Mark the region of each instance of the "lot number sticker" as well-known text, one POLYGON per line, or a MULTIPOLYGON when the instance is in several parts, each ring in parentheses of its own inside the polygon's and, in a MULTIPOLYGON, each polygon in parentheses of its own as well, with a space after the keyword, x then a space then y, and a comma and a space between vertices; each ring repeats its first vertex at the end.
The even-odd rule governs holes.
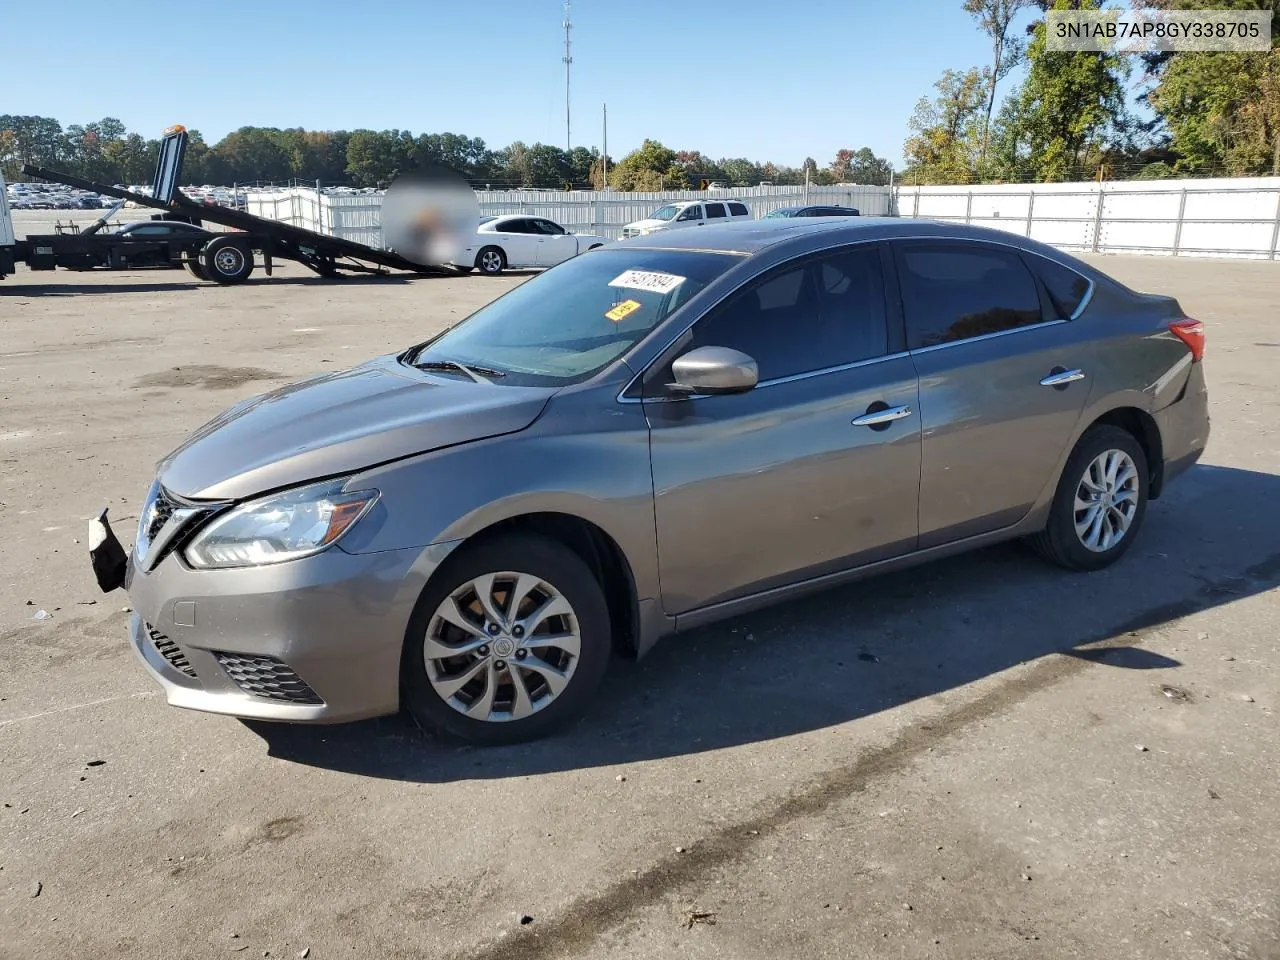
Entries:
POLYGON ((612 286, 639 290, 664 295, 677 288, 686 278, 665 273, 635 270, 626 270, 608 284, 612 286))
POLYGON ((606 312, 605 316, 612 321, 619 322, 642 306, 637 300, 628 299, 618 304, 606 312))

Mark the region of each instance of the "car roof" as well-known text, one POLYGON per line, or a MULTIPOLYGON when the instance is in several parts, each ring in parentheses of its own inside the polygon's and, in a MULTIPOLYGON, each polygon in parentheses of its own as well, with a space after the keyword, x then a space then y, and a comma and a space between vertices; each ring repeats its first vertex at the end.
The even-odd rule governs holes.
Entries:
POLYGON ((855 218, 774 218, 711 224, 697 230, 660 231, 623 241, 619 247, 701 251, 752 254, 779 243, 794 241, 798 255, 808 249, 816 251, 846 243, 898 238, 947 239, 994 242, 1033 252, 1061 261, 1064 255, 1052 247, 1003 230, 924 219, 862 216, 855 218))

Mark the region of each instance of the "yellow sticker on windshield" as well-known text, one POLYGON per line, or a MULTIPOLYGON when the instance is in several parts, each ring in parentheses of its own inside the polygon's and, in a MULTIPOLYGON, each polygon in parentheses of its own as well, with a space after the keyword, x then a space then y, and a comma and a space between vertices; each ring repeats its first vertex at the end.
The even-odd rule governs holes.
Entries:
POLYGON ((628 299, 616 305, 610 310, 606 312, 605 316, 612 321, 616 322, 620 321, 641 307, 640 302, 630 299, 628 299))

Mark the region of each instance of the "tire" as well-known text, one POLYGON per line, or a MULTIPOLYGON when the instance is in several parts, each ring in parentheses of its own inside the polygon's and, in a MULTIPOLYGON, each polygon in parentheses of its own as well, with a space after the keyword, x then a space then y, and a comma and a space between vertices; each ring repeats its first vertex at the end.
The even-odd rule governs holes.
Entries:
POLYGON ((1046 560, 1069 570, 1090 571, 1102 569, 1116 562, 1129 549, 1139 532, 1146 513, 1150 475, 1149 466, 1142 447, 1129 431, 1111 425, 1101 425, 1089 429, 1080 439, 1067 461, 1058 485, 1045 529, 1029 539, 1030 544, 1046 560), (1090 518, 1088 506, 1077 511, 1077 493, 1083 494, 1080 503, 1092 503, 1087 498, 1095 495, 1092 487, 1097 487, 1099 495, 1116 504, 1113 508, 1101 508, 1102 519, 1095 524, 1084 525, 1090 518), (1110 482, 1101 473, 1111 464, 1116 464, 1116 477, 1125 482, 1110 482), (1115 533, 1126 517, 1127 523, 1119 537, 1108 542, 1107 532, 1115 533), (1077 518, 1085 529, 1078 530, 1077 518))
POLYGON ((506 269, 507 261, 505 253, 500 247, 489 246, 482 249, 477 255, 474 266, 484 274, 494 276, 499 275, 506 269))
POLYGON ((430 580, 419 599, 407 630, 401 667, 404 705, 419 723, 456 738, 486 746, 513 744, 541 737, 581 716, 599 685, 612 654, 610 620, 603 592, 593 573, 579 557, 563 545, 541 537, 515 534, 460 548, 430 580), (571 642, 562 647, 543 642, 521 652, 519 625, 502 626, 496 634, 486 632, 493 622, 481 612, 476 581, 497 574, 487 592, 495 612, 501 616, 517 582, 526 596, 516 602, 527 621, 535 609, 557 598, 569 613, 549 615, 523 639, 577 636, 578 652, 574 657, 571 642), (469 644, 474 648, 455 658, 429 657, 428 644, 434 653, 469 644), (549 682, 556 668, 568 676, 568 683, 555 694, 549 682), (485 720, 465 714, 467 708, 488 714, 485 720), (525 692, 523 706, 518 702, 517 685, 525 692), (460 622, 470 624, 470 631, 455 625, 460 622), (526 715, 515 719, 510 715, 518 710, 526 715), (449 621, 440 615, 449 610, 449 621))
POLYGON ((196 259, 183 259, 182 265, 192 277, 199 281, 208 281, 209 278, 202 264, 196 259))
POLYGON ((227 285, 243 282, 253 272, 254 262, 252 251, 243 241, 236 238, 223 236, 215 238, 205 245, 201 252, 201 263, 208 278, 219 284, 227 285))

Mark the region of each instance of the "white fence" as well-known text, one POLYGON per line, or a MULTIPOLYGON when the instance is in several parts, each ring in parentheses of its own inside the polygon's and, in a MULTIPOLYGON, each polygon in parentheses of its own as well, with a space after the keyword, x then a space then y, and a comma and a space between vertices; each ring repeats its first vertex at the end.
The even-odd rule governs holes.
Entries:
POLYGON ((902 187, 897 191, 895 212, 900 216, 968 223, 1010 231, 1069 251, 1269 259, 1280 257, 1280 178, 1253 178, 1016 185, 902 187))
MULTIPOLYGON (((806 203, 854 206, 864 215, 885 215, 968 223, 1005 230, 1072 251, 1266 259, 1280 259, 1280 178, 1250 178, 1087 183, 901 187, 851 186, 817 187, 768 187, 653 193, 518 191, 477 191, 483 216, 522 213, 547 217, 576 232, 619 238, 623 224, 642 218, 666 202, 684 199, 743 199, 758 218, 778 207, 806 203)), ((248 212, 375 246, 382 246, 380 222, 381 195, 330 195, 303 188, 249 194, 248 212)))
MULTIPOLYGON (((518 213, 547 217, 573 232, 588 233, 618 239, 623 225, 643 218, 665 203, 680 200, 738 199, 747 203, 757 218, 780 207, 806 203, 851 206, 868 216, 889 214, 893 205, 890 187, 848 185, 821 187, 763 187, 700 191, 673 191, 656 193, 521 191, 477 191, 482 215, 489 216, 518 213)), ((247 212, 374 246, 382 246, 380 221, 381 195, 331 195, 303 188, 249 193, 247 212)))

